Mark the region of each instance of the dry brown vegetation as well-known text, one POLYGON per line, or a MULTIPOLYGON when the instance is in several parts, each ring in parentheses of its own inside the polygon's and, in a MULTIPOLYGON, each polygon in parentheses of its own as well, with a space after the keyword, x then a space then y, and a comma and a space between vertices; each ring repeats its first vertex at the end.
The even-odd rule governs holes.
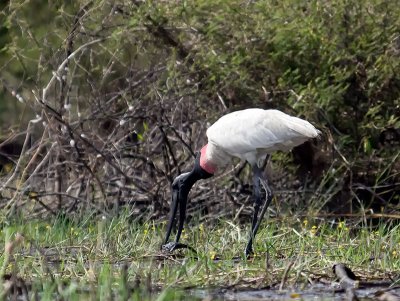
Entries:
MULTIPOLYGON (((153 216, 164 216, 168 210, 170 183, 176 175, 187 169, 195 153, 206 141, 205 132, 209 124, 226 112, 248 107, 275 108, 308 119, 324 132, 323 140, 308 143, 294 150, 293 155, 276 154, 267 169, 278 199, 287 200, 286 210, 304 208, 314 213, 328 209, 350 214, 360 208, 394 216, 398 208, 399 182, 399 104, 400 94, 399 61, 399 7, 388 1, 353 3, 332 2, 298 4, 243 1, 205 1, 200 3, 120 1, 77 1, 72 5, 44 3, 38 6, 28 2, 3 4, 2 17, 6 19, 0 34, 5 46, 0 53, 0 108, 16 115, 2 115, 1 144, 1 207, 8 213, 22 212, 33 216, 93 210, 104 213, 118 212, 121 206, 129 209, 134 217, 143 216, 143 210, 153 216)), ((196 187, 192 194, 191 210, 201 210, 205 216, 249 214, 244 204, 250 203, 248 170, 244 164, 234 161, 233 169, 196 187)))

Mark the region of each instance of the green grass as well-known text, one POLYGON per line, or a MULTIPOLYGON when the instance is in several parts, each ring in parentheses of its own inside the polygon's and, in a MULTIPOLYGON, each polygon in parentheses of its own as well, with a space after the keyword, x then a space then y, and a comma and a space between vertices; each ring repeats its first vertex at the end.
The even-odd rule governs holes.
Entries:
POLYGON ((177 256, 170 256, 160 253, 159 248, 164 236, 165 223, 129 223, 127 215, 113 218, 99 219, 90 218, 83 221, 73 221, 60 218, 47 221, 32 221, 16 220, 3 227, 0 237, 6 250, 0 258, 0 264, 3 273, 16 275, 32 286, 31 292, 37 292, 43 300, 53 300, 55 295, 77 301, 84 295, 103 300, 115 298, 122 300, 187 300, 183 290, 192 287, 263 287, 279 284, 290 265, 285 286, 294 285, 301 286, 321 277, 332 278, 331 267, 336 262, 344 262, 358 275, 366 279, 385 279, 396 276, 395 272, 400 270, 400 227, 382 222, 377 226, 354 224, 350 222, 329 222, 288 218, 279 220, 269 219, 261 228, 255 243, 256 256, 250 260, 231 260, 237 256, 242 256, 248 233, 248 226, 239 226, 228 220, 222 220, 213 226, 195 223, 186 228, 181 241, 190 244, 199 252, 196 256, 187 250, 177 252, 177 256))

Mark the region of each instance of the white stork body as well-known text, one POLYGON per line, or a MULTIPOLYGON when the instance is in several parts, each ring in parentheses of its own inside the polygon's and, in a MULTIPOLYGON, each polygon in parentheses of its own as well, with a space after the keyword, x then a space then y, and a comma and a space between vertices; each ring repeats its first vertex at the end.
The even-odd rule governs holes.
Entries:
POLYGON ((259 160, 275 151, 287 151, 311 138, 317 137, 321 132, 307 121, 286 114, 277 110, 266 110, 254 108, 230 113, 221 117, 207 131, 208 143, 201 150, 200 154, 196 158, 193 170, 176 177, 172 185, 172 200, 171 213, 168 225, 167 232, 163 249, 170 251, 188 246, 178 242, 184 225, 187 198, 190 190, 196 181, 211 177, 218 168, 229 163, 232 157, 237 157, 250 163, 253 171, 253 182, 254 212, 252 221, 250 237, 245 250, 246 257, 253 253, 253 241, 263 217, 273 197, 272 192, 259 166, 259 160), (179 204, 180 211, 178 228, 175 242, 168 242, 179 204), (267 196, 260 213, 261 203, 260 182, 264 188, 267 196))
POLYGON ((233 112, 223 116, 212 125, 207 131, 208 143, 202 150, 201 166, 210 173, 214 173, 216 168, 226 165, 230 162, 231 157, 237 157, 248 162, 253 166, 258 164, 261 159, 275 151, 289 151, 294 147, 303 143, 311 138, 317 137, 321 132, 307 121, 296 117, 291 116, 277 110, 266 110, 253 108, 240 111, 233 112))

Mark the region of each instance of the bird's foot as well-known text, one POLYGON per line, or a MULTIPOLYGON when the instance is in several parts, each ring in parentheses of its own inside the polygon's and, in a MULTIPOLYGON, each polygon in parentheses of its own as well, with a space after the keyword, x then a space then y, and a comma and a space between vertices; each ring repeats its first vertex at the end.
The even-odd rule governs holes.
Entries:
POLYGON ((246 259, 250 259, 254 257, 254 252, 252 248, 246 248, 245 253, 245 257, 246 259))
POLYGON ((195 249, 192 247, 188 245, 182 243, 176 242, 169 242, 169 243, 162 245, 161 248, 162 251, 171 253, 172 252, 175 250, 180 249, 188 249, 193 252, 196 253, 197 253, 195 249))

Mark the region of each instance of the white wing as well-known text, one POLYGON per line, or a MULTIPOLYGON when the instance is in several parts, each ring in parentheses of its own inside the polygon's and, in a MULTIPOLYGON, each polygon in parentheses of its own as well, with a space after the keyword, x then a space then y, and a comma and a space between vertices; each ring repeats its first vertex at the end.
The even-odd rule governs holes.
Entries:
POLYGON ((228 154, 250 161, 254 161, 251 157, 257 157, 261 154, 269 153, 279 150, 287 151, 311 138, 318 136, 320 132, 308 122, 299 118, 290 116, 277 110, 248 109, 230 113, 222 117, 213 124, 207 131, 207 135, 209 142, 221 148, 228 154))

